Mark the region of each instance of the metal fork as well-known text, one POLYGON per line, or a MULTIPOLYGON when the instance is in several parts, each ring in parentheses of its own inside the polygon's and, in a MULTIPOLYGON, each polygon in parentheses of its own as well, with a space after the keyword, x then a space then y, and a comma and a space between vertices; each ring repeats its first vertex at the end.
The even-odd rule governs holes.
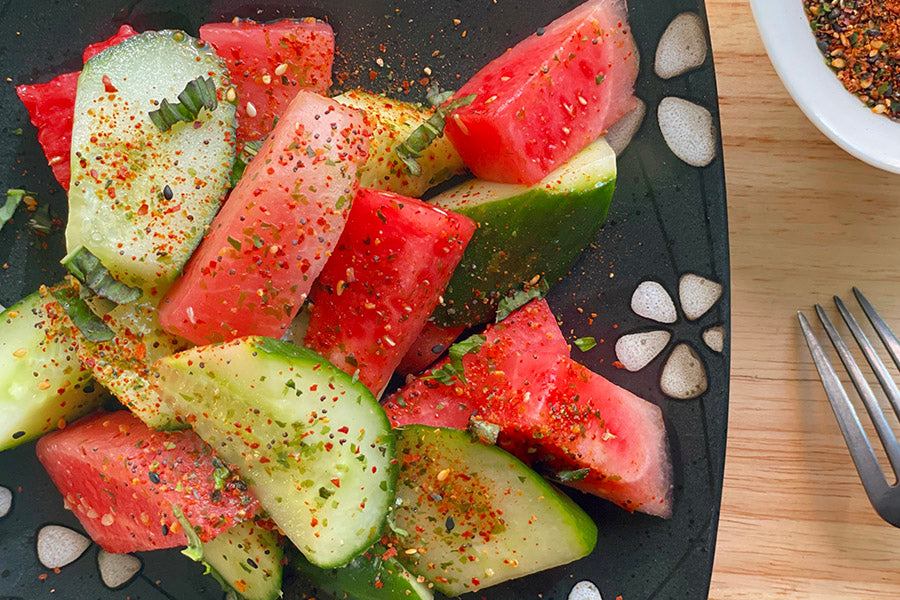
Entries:
MULTIPOLYGON (((835 415, 870 502, 881 517, 890 524, 900 527, 900 485, 888 483, 856 412, 836 373, 803 313, 797 312, 809 348, 835 415)), ((890 427, 880 405, 845 343, 820 305, 816 304, 815 310, 862 400, 885 450, 895 475, 900 475, 900 443, 890 427)), ((834 296, 835 304, 874 372, 896 414, 900 417, 900 391, 854 317, 839 297, 834 296)), ((864 295, 854 286, 853 291, 859 303, 896 365, 900 368, 900 342, 864 295)))

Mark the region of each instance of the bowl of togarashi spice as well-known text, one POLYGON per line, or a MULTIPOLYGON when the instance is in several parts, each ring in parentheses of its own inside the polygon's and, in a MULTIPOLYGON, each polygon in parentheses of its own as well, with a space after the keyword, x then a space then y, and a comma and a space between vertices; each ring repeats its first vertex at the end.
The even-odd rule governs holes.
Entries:
POLYGON ((852 155, 874 166, 900 174, 900 0, 751 0, 754 17, 772 63, 792 97, 804 113, 825 135, 852 155))

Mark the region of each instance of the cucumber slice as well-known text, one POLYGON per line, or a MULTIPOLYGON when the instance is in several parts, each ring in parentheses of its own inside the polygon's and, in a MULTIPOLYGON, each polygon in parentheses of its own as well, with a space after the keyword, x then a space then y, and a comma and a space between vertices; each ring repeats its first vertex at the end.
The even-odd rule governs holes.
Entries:
POLYGON ((458 153, 446 137, 437 137, 422 153, 418 161, 422 172, 416 176, 410 175, 396 153, 396 147, 433 114, 434 109, 385 97, 361 90, 352 90, 335 97, 338 102, 362 110, 365 114, 367 124, 373 133, 371 141, 369 158, 360 170, 360 186, 390 191, 414 198, 420 198, 429 188, 465 171, 465 167, 458 153))
POLYGON ((210 541, 202 545, 202 561, 208 564, 215 576, 220 582, 239 593, 244 600, 273 600, 281 596, 283 550, 276 534, 261 528, 252 521, 244 521, 220 534, 210 541))
POLYGON ((105 322, 114 332, 114 338, 105 342, 93 342, 85 338, 78 329, 72 326, 69 332, 77 355, 82 364, 88 365, 95 379, 103 385, 149 427, 156 429, 174 429, 183 428, 187 425, 177 421, 173 408, 160 397, 157 389, 155 372, 152 366, 158 359, 186 348, 188 344, 180 338, 164 331, 158 323, 156 305, 151 302, 138 301, 114 307, 105 317, 105 322))
POLYGON ((158 130, 148 115, 164 99, 175 103, 188 82, 202 76, 212 76, 222 99, 230 78, 226 67, 210 45, 177 31, 146 32, 130 38, 88 60, 79 78, 72 135, 71 169, 72 173, 66 239, 69 252, 81 245, 91 251, 118 280, 145 289, 162 291, 175 279, 216 213, 227 189, 234 154, 235 106, 222 100, 212 113, 203 108, 196 123, 179 122, 165 133, 158 130))
POLYGON ((429 201, 438 206, 470 217, 478 224, 477 229, 443 295, 444 303, 436 309, 433 319, 441 327, 457 327, 474 325, 492 320, 500 299, 510 291, 522 289, 523 284, 540 275, 552 286, 565 275, 605 222, 616 179, 616 158, 610 146, 601 137, 539 183, 531 186, 490 182, 475 179, 435 196, 429 201))
POLYGON ((409 534, 395 538, 399 559, 414 573, 432 581, 438 590, 451 597, 571 562, 587 555, 593 550, 597 539, 597 526, 580 507, 513 456, 498 448, 475 441, 463 431, 415 425, 397 430, 397 451, 401 466, 397 494, 399 504, 393 515, 394 524, 409 534))
POLYGON ((328 568, 345 564, 371 546, 379 536, 394 496, 397 474, 394 437, 384 411, 366 387, 312 351, 269 338, 248 337, 221 345, 194 348, 157 362, 160 375, 159 389, 179 413, 226 461, 236 465, 265 510, 303 554, 315 565, 328 568))
POLYGON ((423 577, 421 582, 394 558, 384 559, 380 556, 387 548, 380 548, 381 552, 371 550, 357 557, 344 567, 329 569, 324 569, 314 566, 301 556, 295 556, 291 561, 291 566, 299 572, 308 585, 305 589, 310 596, 317 598, 320 591, 336 600, 393 600, 397 599, 420 600, 433 600, 434 596, 423 577))
POLYGON ((90 372, 82 367, 73 349, 68 332, 71 322, 47 288, 42 288, 0 313, 0 413, 3 417, 0 427, 0 450, 9 449, 55 429, 60 421, 73 421, 101 404, 102 388, 93 382, 90 372))

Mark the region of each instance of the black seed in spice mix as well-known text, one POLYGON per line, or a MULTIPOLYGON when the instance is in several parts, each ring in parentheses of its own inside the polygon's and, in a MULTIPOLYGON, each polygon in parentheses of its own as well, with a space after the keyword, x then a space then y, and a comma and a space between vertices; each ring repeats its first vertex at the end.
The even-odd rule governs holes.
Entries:
POLYGON ((804 0, 807 15, 819 48, 843 85, 876 113, 882 114, 900 121, 900 0, 835 0, 831 2, 818 2, 814 0, 804 0))

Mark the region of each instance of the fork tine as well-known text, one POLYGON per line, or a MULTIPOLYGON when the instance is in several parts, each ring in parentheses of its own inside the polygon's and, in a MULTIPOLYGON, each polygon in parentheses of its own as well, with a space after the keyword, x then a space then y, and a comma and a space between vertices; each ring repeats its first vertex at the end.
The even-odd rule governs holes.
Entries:
MULTIPOLYGON (((820 305, 816 304, 815 309, 824 327, 860 396, 882 442, 895 473, 900 473, 900 444, 886 420, 880 405, 856 362, 845 343, 820 305)), ((844 304, 835 296, 835 301, 839 308, 844 304)))
POLYGON ((798 317, 814 362, 850 453, 871 502, 881 497, 887 489, 887 484, 872 447, 859 420, 858 416, 828 358, 812 330, 806 317, 802 312, 798 312, 798 317))
MULTIPOLYGON (((854 317, 839 298, 835 296, 835 302, 843 318, 864 354, 886 394, 896 414, 900 417, 900 391, 890 374, 854 317)), ((892 335, 888 328, 887 332, 892 335)))
POLYGON ((852 287, 853 291, 857 299, 880 338, 884 344, 897 367, 900 368, 900 342, 893 332, 868 300, 857 287, 852 287))

